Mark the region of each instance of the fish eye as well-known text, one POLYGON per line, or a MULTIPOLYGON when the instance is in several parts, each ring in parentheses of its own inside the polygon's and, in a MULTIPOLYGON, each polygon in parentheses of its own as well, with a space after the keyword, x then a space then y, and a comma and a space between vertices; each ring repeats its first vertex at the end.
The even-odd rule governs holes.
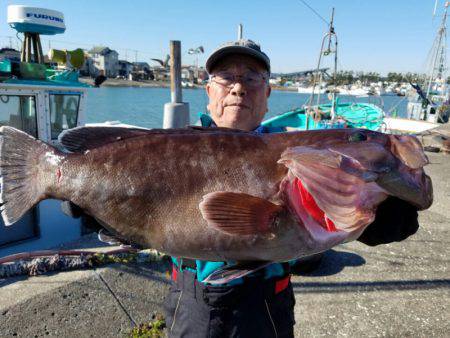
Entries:
POLYGON ((352 142, 357 142, 366 141, 367 139, 367 135, 364 133, 360 131, 359 131, 355 133, 350 135, 348 138, 349 141, 352 142))

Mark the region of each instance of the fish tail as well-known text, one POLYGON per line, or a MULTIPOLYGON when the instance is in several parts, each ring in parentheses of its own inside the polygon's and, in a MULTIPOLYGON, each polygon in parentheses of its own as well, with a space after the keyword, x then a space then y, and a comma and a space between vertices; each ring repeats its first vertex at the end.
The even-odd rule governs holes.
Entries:
POLYGON ((46 154, 57 154, 55 149, 24 132, 8 126, 2 126, 0 130, 0 203, 3 203, 0 207, 1 212, 5 225, 11 225, 17 221, 30 209, 40 201, 46 198, 45 192, 46 185, 41 173, 46 169, 41 166, 43 156, 46 154))

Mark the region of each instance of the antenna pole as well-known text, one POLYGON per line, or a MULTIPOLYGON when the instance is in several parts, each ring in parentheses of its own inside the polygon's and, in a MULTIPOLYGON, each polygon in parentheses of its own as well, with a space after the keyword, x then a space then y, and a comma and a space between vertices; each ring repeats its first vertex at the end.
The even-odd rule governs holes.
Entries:
POLYGON ((241 40, 243 36, 243 26, 244 25, 240 24, 238 26, 238 40, 241 40))
MULTIPOLYGON (((337 57, 338 59, 337 52, 337 46, 338 42, 337 40, 337 36, 335 33, 333 24, 334 20, 334 6, 332 9, 332 14, 330 24, 330 34, 329 45, 328 49, 330 52, 331 39, 332 41, 331 36, 334 35, 335 39, 334 61, 334 66, 333 79, 335 90, 336 88, 337 65, 337 57)), ((336 92, 337 91, 333 90, 332 97, 331 118, 332 121, 334 121, 335 117, 336 99, 335 101, 336 92)))

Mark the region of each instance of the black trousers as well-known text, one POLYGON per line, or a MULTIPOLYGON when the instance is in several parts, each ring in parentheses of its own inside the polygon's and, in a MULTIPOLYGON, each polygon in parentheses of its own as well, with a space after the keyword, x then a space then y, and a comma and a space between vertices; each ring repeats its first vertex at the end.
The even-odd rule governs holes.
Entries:
POLYGON ((173 282, 165 303, 166 321, 169 337, 193 337, 197 338, 210 337, 256 337, 260 338, 269 337, 293 337, 295 299, 291 283, 286 279, 277 279, 265 280, 261 278, 249 278, 242 285, 232 286, 207 286, 197 281, 194 273, 184 271, 177 273, 177 279, 173 282))

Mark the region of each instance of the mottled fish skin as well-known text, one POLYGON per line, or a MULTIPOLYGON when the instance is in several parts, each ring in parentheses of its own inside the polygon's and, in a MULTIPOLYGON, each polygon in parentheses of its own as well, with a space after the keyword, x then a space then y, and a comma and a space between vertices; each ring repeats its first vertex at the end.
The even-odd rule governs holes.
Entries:
MULTIPOLYGON (((290 157, 280 161, 288 148, 297 149, 296 155, 300 154, 300 161, 310 161, 312 157, 302 157, 305 150, 314 155, 316 150, 329 152, 335 159, 327 165, 338 164, 334 170, 358 176, 364 189, 366 183, 376 187, 376 193, 396 195, 397 189, 404 198, 413 190, 428 189, 425 193, 414 195, 413 202, 420 207, 428 205, 431 201, 420 201, 421 196, 430 196, 431 185, 420 186, 427 180, 422 168, 421 155, 407 153, 423 151, 415 148, 415 142, 405 138, 397 147, 388 135, 364 130, 352 129, 298 132, 260 135, 253 133, 209 129, 202 132, 194 131, 150 132, 146 134, 122 139, 78 153, 65 154, 54 151, 58 159, 57 163, 50 163, 52 156, 48 157, 41 179, 46 183, 45 192, 41 198, 55 198, 72 201, 123 237, 144 247, 151 247, 171 255, 216 261, 239 260, 283 261, 325 250, 344 241, 357 238, 367 224, 359 224, 347 231, 328 232, 310 220, 293 201, 292 180, 295 176, 287 163, 293 163, 290 157), (199 207, 206 195, 216 192, 247 194, 274 204, 273 210, 280 210, 264 232, 241 235, 230 233, 210 225, 199 207), (400 188, 383 181, 383 175, 396 173, 400 188), (402 174, 405 170, 413 173, 406 181, 411 185, 403 188, 402 174), (378 180, 385 183, 381 188, 376 184, 378 180)), ((367 200, 377 200, 364 210, 368 221, 373 216, 377 203, 384 199, 377 195, 367 200)), ((339 200, 335 204, 323 198, 331 213, 338 212, 339 200)), ((239 211, 239 205, 230 210, 225 210, 224 215, 239 211)), ((339 221, 345 221, 345 213, 340 208, 339 221)), ((331 170, 319 164, 317 170, 331 170)))
MULTIPOLYGON (((242 192, 270 200, 278 191, 278 185, 287 172, 287 167, 275 164, 281 150, 268 156, 268 145, 264 139, 254 134, 202 134, 178 136, 157 135, 135 138, 93 149, 84 154, 69 154, 61 167, 62 176, 66 179, 58 186, 53 186, 49 194, 61 199, 70 200, 126 237, 144 246, 150 246, 167 253, 206 258, 213 256, 221 260, 227 252, 236 248, 236 236, 230 236, 207 226, 199 210, 199 205, 204 195, 216 191, 242 192)), ((258 253, 252 253, 253 243, 265 240, 255 236, 247 236, 239 241, 249 259, 257 258, 258 253)))

